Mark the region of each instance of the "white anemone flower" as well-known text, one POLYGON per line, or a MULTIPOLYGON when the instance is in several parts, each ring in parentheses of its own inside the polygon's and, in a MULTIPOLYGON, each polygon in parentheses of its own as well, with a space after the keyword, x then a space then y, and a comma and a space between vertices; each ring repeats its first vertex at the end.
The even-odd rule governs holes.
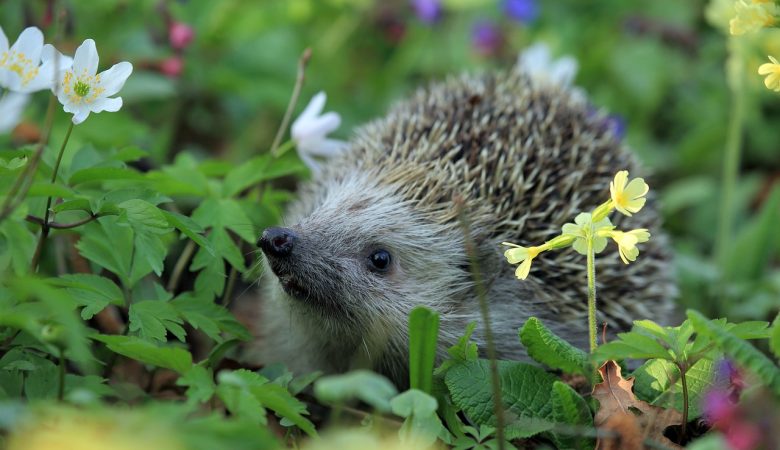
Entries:
POLYGON ((523 51, 519 56, 518 63, 519 68, 530 76, 533 82, 540 84, 555 85, 563 87, 570 87, 572 84, 578 70, 578 64, 575 58, 567 55, 557 59, 553 60, 549 47, 543 43, 536 43, 523 51))
POLYGON ((68 67, 71 60, 64 57, 60 58, 54 56, 60 56, 52 46, 43 44, 44 39, 41 30, 36 27, 27 27, 19 36, 16 42, 9 49, 9 42, 1 27, 0 30, 0 86, 12 91, 22 93, 29 93, 51 88, 56 81, 55 72, 57 68, 61 70, 68 67))
POLYGON ((327 138, 328 134, 340 127, 341 118, 338 113, 332 112, 322 113, 326 100, 325 92, 319 92, 310 101, 304 110, 292 124, 291 133, 301 160, 308 166, 313 173, 320 173, 320 164, 313 156, 328 158, 338 155, 347 148, 347 142, 339 140, 327 138))
POLYGON ((6 91, 0 99, 0 133, 4 134, 14 129, 21 119, 22 113, 31 95, 17 92, 6 91))
POLYGON ((78 47, 74 56, 72 67, 62 72, 55 90, 58 99, 66 112, 74 114, 72 120, 73 124, 81 124, 91 112, 98 113, 102 111, 116 112, 121 108, 123 103, 121 97, 109 98, 119 92, 132 72, 133 66, 128 62, 121 62, 98 74, 97 71, 99 58, 93 39, 87 39, 78 47))

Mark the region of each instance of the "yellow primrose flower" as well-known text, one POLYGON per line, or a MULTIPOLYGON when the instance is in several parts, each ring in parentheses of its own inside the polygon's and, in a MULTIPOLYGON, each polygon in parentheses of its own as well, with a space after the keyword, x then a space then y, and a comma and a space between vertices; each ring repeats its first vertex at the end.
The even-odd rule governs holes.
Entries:
POLYGON ((519 246, 515 244, 505 242, 501 244, 504 245, 515 247, 505 251, 504 256, 510 264, 520 264, 516 270, 515 274, 518 279, 525 280, 529 274, 533 259, 542 252, 548 249, 546 245, 526 247, 519 246))
POLYGON ((620 212, 627 216, 632 216, 632 214, 638 212, 644 205, 646 201, 645 196, 649 190, 649 187, 642 178, 638 178, 628 181, 628 171, 623 170, 617 173, 614 179, 610 184, 610 192, 613 205, 620 212))
POLYGON ((768 56, 771 62, 763 64, 758 68, 758 73, 761 75, 767 75, 764 81, 765 86, 769 89, 780 92, 780 62, 772 56, 768 56))
POLYGON ((775 14, 777 14, 777 7, 773 1, 763 0, 754 0, 750 2, 744 0, 740 0, 735 5, 736 16, 729 21, 729 30, 732 35, 741 35, 749 32, 753 32, 765 27, 775 24, 775 14))
POLYGON ((637 229, 627 232, 620 231, 618 230, 606 231, 603 234, 612 238, 617 244, 619 248, 619 253, 622 260, 625 264, 635 261, 639 254, 639 249, 635 246, 639 243, 647 242, 650 238, 650 234, 647 229, 637 229))
POLYGON ((575 219, 575 223, 568 223, 562 226, 562 235, 575 238, 572 246, 574 250, 583 255, 587 255, 587 237, 589 234, 593 236, 593 241, 594 253, 599 253, 604 250, 607 244, 606 238, 598 234, 597 231, 604 230, 612 230, 614 227, 607 217, 595 223, 592 222, 592 217, 590 213, 580 213, 575 219))

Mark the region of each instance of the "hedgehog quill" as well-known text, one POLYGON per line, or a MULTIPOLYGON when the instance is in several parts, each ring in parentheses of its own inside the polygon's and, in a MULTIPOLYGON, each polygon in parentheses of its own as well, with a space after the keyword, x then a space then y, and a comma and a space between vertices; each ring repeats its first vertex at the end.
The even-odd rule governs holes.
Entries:
MULTIPOLYGON (((625 169, 636 175, 642 172, 627 148, 605 124, 605 117, 593 113, 580 89, 534 82, 520 67, 506 72, 455 77, 420 90, 393 108, 386 117, 359 128, 344 154, 328 162, 312 180, 301 187, 299 199, 288 208, 284 226, 266 229, 258 241, 267 263, 257 353, 261 363, 283 362, 297 374, 320 370, 330 374, 364 366, 385 374, 401 387, 407 384, 407 316, 414 306, 423 305, 440 312, 439 355, 456 342, 470 321, 482 322, 466 250, 466 238, 473 245, 489 299, 491 322, 499 359, 527 359, 516 332, 531 315, 542 319, 555 333, 583 349, 588 347, 586 272, 575 252, 557 252, 535 261, 525 281, 516 280, 513 267, 505 262, 503 241, 526 246, 553 238, 580 211, 597 208, 615 172, 625 169), (470 236, 463 236, 453 198, 460 197, 470 225, 470 236)), ((614 248, 599 260, 599 321, 608 323, 612 332, 626 330, 633 319, 650 317, 664 323, 671 314, 675 289, 669 269, 670 254, 651 198, 641 215, 616 217, 616 227, 649 229, 655 238, 644 246, 642 258, 625 267, 614 248)), ((478 325, 474 338, 484 351, 484 327, 478 325)))

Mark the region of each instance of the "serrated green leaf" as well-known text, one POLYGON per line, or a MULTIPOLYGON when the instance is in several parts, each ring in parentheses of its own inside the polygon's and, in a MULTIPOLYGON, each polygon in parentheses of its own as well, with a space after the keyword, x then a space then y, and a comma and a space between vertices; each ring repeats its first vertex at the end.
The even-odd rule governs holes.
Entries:
POLYGON ((397 391, 393 384, 386 378, 378 374, 364 370, 357 370, 345 374, 325 376, 316 381, 314 385, 315 396, 322 401, 333 404, 343 403, 353 399, 358 399, 370 405, 378 411, 385 412, 390 412, 390 399, 396 395, 397 391))
POLYGON ((170 228, 168 220, 161 210, 154 205, 146 201, 138 199, 131 199, 117 204, 122 211, 121 217, 125 219, 137 233, 147 233, 164 234, 169 232, 170 228))
POLYGON ((409 318, 409 361, 410 385, 412 389, 418 389, 426 393, 431 393, 432 387, 433 371, 436 355, 439 324, 439 314, 423 306, 418 306, 411 311, 409 318))
POLYGON ((538 318, 530 317, 519 332, 521 341, 526 348, 529 356, 553 369, 560 369, 566 373, 590 375, 592 370, 587 353, 575 347, 556 335, 552 331, 545 327, 538 318))
POLYGON ((160 236, 155 234, 136 232, 133 241, 135 245, 132 257, 132 267, 129 280, 130 284, 133 285, 152 271, 160 277, 164 268, 164 261, 168 248, 162 241, 160 236))
POLYGON ((55 212, 72 211, 76 210, 85 211, 91 213, 92 211, 90 203, 88 199, 80 198, 78 199, 63 201, 63 202, 53 206, 52 209, 55 212))
POLYGON ((78 302, 84 306, 81 312, 81 316, 84 320, 88 320, 107 306, 112 304, 120 306, 124 304, 124 295, 120 288, 110 279, 98 275, 90 274, 66 274, 52 280, 53 284, 65 287, 73 296, 78 302))
POLYGON ((181 374, 187 373, 192 366, 192 357, 189 352, 181 348, 168 346, 169 347, 161 347, 149 341, 133 336, 109 335, 92 335, 91 338, 104 343, 111 350, 126 357, 137 360, 143 363, 159 367, 171 369, 181 374))
MULTIPOLYGON (((531 436, 552 428, 552 402, 550 394, 556 377, 531 364, 498 361, 498 366, 502 399, 502 406, 510 419, 507 424, 507 439, 531 436)), ((490 362, 486 360, 477 360, 457 364, 447 371, 445 381, 455 405, 462 409, 472 421, 480 425, 495 426, 495 420, 492 390, 490 379, 490 362)))
POLYGON ((35 251, 36 243, 36 237, 23 223, 9 218, 0 224, 0 273, 4 273, 12 271, 16 274, 21 275, 28 273, 30 269, 30 262, 35 251))
POLYGON ((774 354, 776 358, 780 359, 780 312, 774 320, 773 325, 771 330, 771 334, 769 342, 770 348, 774 354))
POLYGON ((197 295, 206 295, 213 299, 216 296, 221 296, 224 290, 226 277, 225 266, 222 257, 215 257, 210 255, 204 248, 200 248, 196 253, 190 266, 190 271, 195 271, 200 270, 195 280, 195 291, 197 295))
MULTIPOLYGON (((559 381, 553 382, 552 397, 552 418, 556 423, 584 427, 593 427, 593 419, 589 407, 584 399, 568 385, 559 381)), ((558 448, 589 449, 593 449, 595 445, 594 439, 576 435, 568 435, 558 432, 553 432, 553 438, 558 448)))
POLYGON ((215 229, 224 228, 228 229, 234 232, 247 242, 254 243, 257 238, 254 226, 243 210, 239 203, 233 199, 215 199, 211 198, 204 201, 192 214, 192 219, 204 228, 211 227, 215 229))
POLYGON ((213 374, 211 370, 199 364, 193 365, 190 369, 177 379, 176 384, 179 386, 186 386, 187 390, 185 394, 190 402, 204 403, 209 401, 215 393, 216 389, 216 385, 213 378, 213 374))
POLYGON ((301 415, 306 413, 306 409, 305 405, 290 394, 285 387, 274 383, 267 383, 260 386, 253 386, 249 388, 250 391, 259 402, 265 407, 272 410, 278 415, 290 421, 310 436, 316 436, 317 434, 314 424, 301 415))
POLYGON ((182 327, 183 321, 178 315, 176 310, 170 303, 161 301, 140 301, 131 305, 129 311, 129 323, 130 331, 139 333, 143 338, 165 342, 167 331, 169 331, 181 341, 185 340, 186 332, 182 327))
POLYGON ((686 313, 697 332, 707 335, 718 345, 721 350, 732 358, 742 367, 757 375, 775 394, 780 396, 780 369, 766 356, 747 342, 737 337, 718 324, 708 319, 696 311, 689 309, 686 313))
POLYGON ((125 286, 131 286, 130 279, 132 266, 133 244, 133 231, 128 227, 123 227, 116 224, 117 217, 103 217, 85 226, 85 231, 76 246, 82 256, 119 276, 125 286))
POLYGON ((249 331, 235 319, 232 313, 225 308, 214 303, 210 298, 206 298, 194 296, 189 293, 185 293, 172 300, 170 303, 176 310, 180 316, 184 318, 193 327, 202 331, 217 342, 222 342, 221 332, 226 332, 241 340, 247 340, 251 338, 249 331))
POLYGON ((255 157, 237 167, 229 172, 225 178, 223 186, 223 195, 230 198, 245 189, 262 181, 278 178, 282 176, 303 173, 307 170, 304 165, 292 157, 294 155, 289 153, 279 158, 275 158, 268 154, 255 157))
MULTIPOLYGON (((683 411, 683 404, 682 385, 678 368, 673 362, 659 359, 651 359, 635 370, 631 375, 635 378, 634 391, 637 397, 654 405, 666 408, 674 408, 681 412, 683 411)), ((689 394, 689 418, 699 417, 702 413, 701 409, 703 396, 713 387, 715 366, 713 360, 704 358, 700 360, 687 370, 686 377, 689 394)))
POLYGON ((478 349, 476 343, 472 342, 470 339, 476 327, 476 322, 470 322, 467 326, 464 335, 459 338, 458 343, 448 349, 447 352, 450 356, 450 359, 445 360, 434 372, 435 375, 440 376, 446 373, 446 371, 453 366, 461 362, 472 361, 477 360, 478 356, 478 349))
POLYGON ((93 167, 76 171, 71 176, 68 182, 71 185, 77 185, 83 183, 110 180, 143 180, 143 175, 136 171, 128 168, 110 167, 93 167))
POLYGON ((203 231, 202 227, 190 218, 184 215, 178 213, 166 211, 162 211, 170 226, 174 227, 201 247, 202 247, 213 256, 215 255, 215 250, 209 241, 201 234, 203 231))

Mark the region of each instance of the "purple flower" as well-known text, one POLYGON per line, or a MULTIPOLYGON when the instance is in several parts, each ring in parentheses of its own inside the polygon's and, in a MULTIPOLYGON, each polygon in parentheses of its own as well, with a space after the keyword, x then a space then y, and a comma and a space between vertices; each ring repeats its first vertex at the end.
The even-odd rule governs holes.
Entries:
POLYGON ((500 31, 495 24, 489 21, 479 21, 474 26, 472 30, 472 43, 477 52, 486 56, 494 54, 498 50, 502 43, 503 39, 500 31))
POLYGON ((441 0, 411 0, 411 5, 419 19, 423 22, 430 24, 435 22, 441 17, 441 0))
POLYGON ((615 137, 621 140, 625 137, 626 129, 626 122, 624 118, 620 115, 616 114, 611 114, 607 116, 604 122, 605 128, 613 133, 615 137))
POLYGON ((529 23, 533 21, 537 18, 539 13, 538 6, 535 0, 504 0, 504 10, 510 18, 522 23, 529 23))
POLYGON ((728 393, 718 390, 711 390, 703 397, 703 412, 706 419, 710 424, 721 426, 729 425, 735 417, 737 410, 737 405, 731 399, 728 393))

